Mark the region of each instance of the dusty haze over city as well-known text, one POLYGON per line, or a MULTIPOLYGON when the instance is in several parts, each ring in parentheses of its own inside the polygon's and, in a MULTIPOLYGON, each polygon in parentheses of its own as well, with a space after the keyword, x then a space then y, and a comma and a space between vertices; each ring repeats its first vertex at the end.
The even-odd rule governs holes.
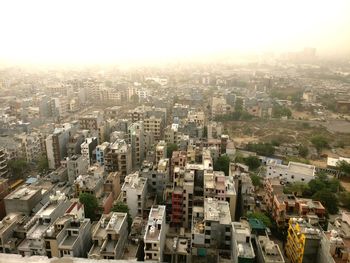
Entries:
POLYGON ((1 39, 0 48, 0 62, 5 63, 59 64, 114 63, 151 63, 173 61, 184 61, 213 59, 221 60, 227 57, 243 57, 268 52, 276 54, 297 51, 307 47, 316 48, 318 56, 341 58, 350 54, 350 2, 346 0, 326 0, 322 1, 312 0, 280 1, 276 0, 254 1, 250 0, 220 1, 162 1, 158 0, 142 1, 82 1, 47 1, 43 0, 27 1, 13 0, 15 1, 1 1, 0 6, 1 13, 0 22, 1 39))

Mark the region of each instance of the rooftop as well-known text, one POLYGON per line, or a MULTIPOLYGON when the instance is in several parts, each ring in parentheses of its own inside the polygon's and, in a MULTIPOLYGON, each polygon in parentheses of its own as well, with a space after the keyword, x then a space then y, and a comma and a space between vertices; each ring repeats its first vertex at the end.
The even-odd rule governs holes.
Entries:
POLYGON ((37 192, 41 192, 41 189, 29 187, 27 186, 22 186, 20 187, 5 197, 5 199, 14 199, 27 200, 33 197, 37 192))
POLYGON ((158 163, 157 171, 160 172, 166 172, 166 171, 168 167, 169 159, 160 159, 158 163))
POLYGON ((285 262, 282 254, 278 245, 276 244, 266 236, 258 236, 258 246, 262 253, 264 260, 262 261, 266 262, 283 263, 285 262))
POLYGON ((304 219, 300 218, 291 218, 289 222, 289 223, 292 227, 294 229, 299 233, 303 234, 307 239, 320 239, 321 237, 321 230, 318 228, 313 226, 305 221, 304 219))
POLYGON ((219 221, 221 225, 222 224, 226 224, 227 225, 231 223, 231 219, 230 210, 228 202, 224 201, 220 201, 212 198, 205 198, 204 201, 204 219, 207 221, 219 221))
POLYGON ((350 158, 341 157, 337 158, 328 157, 327 160, 327 166, 335 167, 337 166, 337 162, 340 161, 347 161, 345 162, 350 163, 350 158))
POLYGON ((75 184, 79 185, 80 188, 93 190, 101 181, 102 183, 103 178, 99 177, 95 175, 85 174, 87 175, 79 175, 75 181, 75 184))
POLYGON ((160 239, 160 235, 161 231, 165 231, 166 230, 162 230, 162 224, 164 219, 165 221, 165 206, 153 206, 151 209, 148 220, 146 228, 146 230, 144 238, 145 242, 148 241, 159 241, 160 239))
POLYGON ((121 228, 123 224, 127 217, 127 213, 112 212, 114 213, 107 214, 103 214, 100 219, 98 223, 95 226, 95 228, 93 232, 93 238, 104 239, 105 239, 107 235, 108 234, 106 233, 111 231, 117 234, 121 231, 121 228))
POLYGON ((251 233, 249 227, 249 225, 245 222, 232 222, 232 226, 233 234, 235 237, 238 253, 238 257, 243 258, 255 258, 255 255, 253 247, 250 238, 248 242, 247 237, 251 238, 251 233))
POLYGON ((128 189, 136 189, 142 191, 146 185, 147 179, 148 178, 140 177, 139 172, 135 172, 135 173, 127 175, 125 178, 125 181, 122 187, 122 190, 125 191, 128 189))
POLYGON ((290 171, 297 173, 301 173, 307 175, 314 176, 315 172, 315 166, 301 163, 293 162, 289 162, 288 166, 290 171))

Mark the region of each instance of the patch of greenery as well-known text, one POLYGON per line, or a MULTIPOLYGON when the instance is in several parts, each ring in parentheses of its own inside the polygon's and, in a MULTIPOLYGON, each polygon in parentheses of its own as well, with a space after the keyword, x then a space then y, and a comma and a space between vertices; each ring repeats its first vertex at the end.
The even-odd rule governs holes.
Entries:
POLYGON ((313 145, 314 145, 318 152, 320 152, 325 148, 329 148, 329 144, 327 138, 323 137, 325 136, 320 135, 317 135, 313 136, 310 140, 313 145))
POLYGON ((227 155, 223 155, 218 158, 217 159, 214 163, 213 167, 215 171, 222 171, 226 174, 224 175, 227 176, 229 175, 229 171, 230 159, 227 155))
POLYGON ((91 221, 95 221, 97 218, 97 213, 98 203, 97 199, 94 195, 87 193, 81 193, 79 196, 79 202, 83 204, 84 205, 85 217, 90 218, 91 221))
POLYGON ((128 230, 130 234, 132 224, 132 220, 131 216, 129 212, 129 208, 128 208, 127 204, 126 204, 122 202, 118 202, 112 207, 112 211, 114 212, 118 212, 127 213, 128 229, 128 230))
POLYGON ((275 149, 271 143, 249 143, 246 148, 248 151, 252 151, 257 153, 259 155, 267 156, 271 156, 274 154, 275 150, 275 149))

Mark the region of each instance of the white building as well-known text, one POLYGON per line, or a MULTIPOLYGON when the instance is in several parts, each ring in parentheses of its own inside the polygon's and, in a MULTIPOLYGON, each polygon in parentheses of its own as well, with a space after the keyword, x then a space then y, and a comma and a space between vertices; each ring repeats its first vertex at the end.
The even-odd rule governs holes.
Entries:
POLYGON ((167 229, 166 228, 166 206, 153 206, 151 209, 148 220, 144 237, 144 245, 145 261, 150 261, 155 262, 153 261, 163 262, 163 251, 165 243, 167 229))
POLYGON ((289 162, 288 165, 278 164, 273 160, 272 160, 267 163, 266 168, 266 172, 265 177, 268 178, 278 177, 281 179, 291 183, 296 182, 303 182, 307 183, 311 180, 315 178, 316 169, 314 165, 310 165, 301 163, 293 162, 289 162))
POLYGON ((232 222, 232 258, 234 263, 243 262, 253 262, 255 258, 255 255, 252 243, 251 237, 251 233, 250 228, 248 222, 244 221, 242 222, 232 222))
POLYGON ((81 153, 83 157, 89 161, 89 164, 92 164, 92 160, 93 158, 92 153, 95 148, 96 148, 97 144, 98 141, 96 137, 89 137, 91 138, 86 138, 84 142, 81 145, 81 153))
POLYGON ((285 263, 283 256, 279 247, 274 241, 270 240, 268 236, 258 236, 257 239, 257 258, 258 263, 285 263))
POLYGON ((128 205, 130 214, 133 219, 137 216, 143 216, 143 211, 145 206, 147 190, 147 178, 140 177, 139 172, 135 172, 135 173, 127 175, 125 179, 124 183, 122 187, 122 201, 128 205))

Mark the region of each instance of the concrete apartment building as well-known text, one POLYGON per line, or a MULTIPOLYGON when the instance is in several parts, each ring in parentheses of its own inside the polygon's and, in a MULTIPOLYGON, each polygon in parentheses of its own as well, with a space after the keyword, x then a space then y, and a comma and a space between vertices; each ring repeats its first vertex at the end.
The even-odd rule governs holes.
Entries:
POLYGON ((289 221, 287 240, 285 248, 286 254, 289 259, 293 263, 314 263, 317 258, 320 245, 320 242, 322 237, 320 229, 314 227, 301 218, 291 218, 289 221))
POLYGON ((166 222, 166 207, 159 205, 157 206, 152 206, 148 219, 146 227, 146 231, 144 237, 144 252, 145 256, 144 261, 157 262, 163 262, 163 253, 165 242, 167 230, 166 222))
POLYGON ((172 156, 170 162, 170 177, 169 179, 172 183, 174 176, 174 168, 176 167, 183 168, 186 166, 187 158, 187 152, 185 151, 173 151, 172 156))
POLYGON ((40 137, 38 133, 33 132, 29 134, 21 134, 17 136, 16 135, 16 139, 20 141, 22 147, 20 148, 22 149, 25 160, 29 163, 39 159, 42 155, 41 142, 40 137))
POLYGON ((121 192, 121 176, 120 172, 112 172, 108 174, 106 180, 105 178, 104 187, 104 192, 112 193, 113 195, 113 199, 117 199, 119 196, 121 192))
POLYGON ((233 179, 233 177, 226 177, 224 172, 218 171, 212 172, 204 172, 204 198, 214 198, 218 200, 225 201, 229 203, 231 218, 233 222, 235 219, 236 207, 237 197, 233 179))
MULTIPOLYGON (((91 238, 91 224, 90 219, 86 218, 77 218, 77 216, 72 214, 66 214, 56 219, 54 223, 47 229, 44 235, 46 255, 50 258, 53 257, 87 257, 87 252, 90 248, 92 243, 91 238)), ((75 203, 74 206, 79 205, 75 203)), ((70 212, 69 208, 67 211, 70 212)))
POLYGON ((175 103, 172 109, 172 114, 173 118, 175 118, 182 119, 187 118, 189 110, 190 110, 189 105, 185 105, 177 103, 175 103))
POLYGON ((247 172, 249 168, 244 165, 237 163, 231 163, 229 171, 229 177, 233 176, 234 184, 237 196, 237 201, 236 210, 241 212, 239 214, 236 212, 236 219, 238 220, 240 216, 244 216, 251 212, 255 212, 254 211, 256 205, 255 198, 255 189, 250 176, 247 172))
POLYGON ((89 161, 89 165, 91 165, 93 162, 93 152, 95 149, 98 143, 98 141, 97 137, 89 137, 88 139, 87 137, 81 145, 81 155, 86 159, 89 161))
POLYGON ((249 225, 246 221, 242 221, 238 222, 232 222, 232 258, 234 263, 254 263, 255 261, 256 256, 253 248, 251 236, 251 233, 249 225))
POLYGON ((44 236, 46 231, 50 226, 58 217, 63 215, 67 209, 72 203, 66 199, 65 195, 57 191, 56 194, 51 196, 49 201, 38 211, 30 221, 25 224, 24 229, 27 231, 25 239, 19 244, 18 249, 18 253, 24 256, 37 255, 46 255, 46 245, 44 241, 44 236))
POLYGON ((42 194, 42 190, 43 189, 34 187, 26 186, 21 186, 14 191, 12 192, 4 198, 5 207, 6 211, 6 214, 15 213, 20 212, 18 213, 22 213, 26 215, 30 215, 32 213, 32 209, 39 203, 43 196, 42 194))
POLYGON ((293 162, 289 162, 288 165, 279 164, 277 163, 273 160, 270 161, 266 163, 266 173, 265 177, 268 178, 275 177, 279 177, 287 182, 293 183, 294 182, 303 182, 307 183, 311 180, 315 178, 316 169, 315 166, 301 163, 293 162))
POLYGON ((145 140, 146 135, 144 129, 144 125, 142 121, 138 121, 133 123, 128 127, 128 142, 131 146, 132 156, 132 166, 133 168, 140 167, 145 157, 146 151, 146 144, 145 140))
POLYGON ((157 196, 162 198, 163 196, 166 185, 169 181, 169 159, 160 159, 158 165, 153 165, 153 163, 145 161, 143 163, 140 170, 140 175, 145 178, 147 178, 147 181, 149 189, 153 192, 157 194, 157 196))
POLYGON ((124 181, 125 176, 129 174, 131 172, 132 166, 132 158, 130 145, 127 144, 126 141, 122 140, 117 140, 109 145, 108 150, 105 156, 105 162, 104 160, 105 170, 107 172, 114 172, 119 171, 121 174, 121 183, 125 182, 124 181))
POLYGON ((7 216, 0 221, 2 226, 0 229, 0 253, 10 253, 12 254, 17 253, 17 248, 20 243, 23 240, 14 236, 14 233, 18 225, 22 222, 26 220, 26 216, 20 213, 8 213, 7 216))
POLYGON ((191 241, 192 247, 192 259, 195 263, 198 259, 204 262, 217 262, 218 257, 230 258, 231 254, 231 238, 232 232, 230 211, 228 202, 224 201, 220 201, 212 198, 204 198, 204 207, 196 206, 193 207, 192 230, 192 237, 191 241))
POLYGON ((121 189, 122 193, 121 197, 123 202, 127 204, 129 208, 130 216, 134 218, 139 215, 142 219, 143 218, 147 192, 147 178, 144 178, 139 175, 139 172, 136 172, 125 177, 125 181, 121 189))
MULTIPOLYGON (((98 211, 105 213, 109 213, 113 205, 114 197, 114 193, 105 191, 104 182, 105 184, 105 177, 103 172, 90 172, 89 174, 79 175, 75 181, 75 196, 78 197, 82 193, 88 193, 93 195, 97 198, 99 209, 98 211)), ((102 167, 96 167, 101 171, 102 167)))
POLYGON ((207 125, 207 138, 210 139, 216 139, 220 138, 222 134, 223 128, 222 124, 214 121, 210 121, 207 125))
POLYGON ((153 135, 155 141, 158 141, 162 139, 164 134, 164 124, 161 118, 158 118, 152 115, 152 116, 149 117, 144 119, 144 126, 145 132, 147 132, 153 135))
POLYGON ((205 113, 203 111, 199 111, 191 110, 188 112, 187 119, 189 122, 193 122, 197 125, 202 126, 204 126, 206 121, 205 113))
POLYGON ((0 220, 6 216, 6 212, 4 198, 8 195, 10 190, 9 191, 9 186, 8 179, 7 179, 0 177, 0 220))
POLYGON ((329 223, 327 231, 322 233, 321 246, 318 255, 317 262, 322 263, 345 263, 349 262, 350 258, 350 212, 343 211, 339 217, 335 219, 334 223, 329 223))
POLYGON ((275 195, 273 201, 272 212, 272 216, 275 221, 277 225, 282 227, 288 225, 291 218, 296 217, 304 218, 310 222, 318 223, 324 221, 326 217, 326 210, 322 204, 318 201, 310 199, 302 198, 298 198, 293 195, 282 194, 280 195, 275 195))
POLYGON ((257 262, 260 263, 285 263, 282 253, 279 247, 274 241, 270 240, 268 236, 259 236, 258 235, 256 245, 257 243, 257 262))
POLYGON ((82 174, 86 174, 86 173, 88 169, 89 163, 88 159, 86 159, 81 155, 74 155, 69 158, 69 157, 66 158, 67 174, 69 183, 72 184, 73 184, 77 177, 82 174))
POLYGON ((88 131, 82 131, 78 130, 76 134, 72 135, 69 137, 67 153, 68 155, 68 157, 70 157, 74 155, 81 154, 81 145, 84 141, 88 133, 88 131))
POLYGON ((103 166, 105 162, 105 156, 108 151, 108 150, 110 143, 108 142, 104 142, 101 144, 96 146, 96 161, 99 165, 103 166))
POLYGON ((159 141, 156 146, 156 161, 155 159, 156 164, 158 164, 160 160, 160 159, 164 159, 167 158, 167 145, 165 141, 159 141))
POLYGON ((89 259, 120 259, 124 253, 124 249, 127 239, 128 234, 128 230, 127 213, 122 213, 115 212, 111 213, 102 215, 99 221, 95 226, 92 232, 92 236, 93 244, 88 254, 89 259))
POLYGON ((164 135, 164 139, 166 143, 169 143, 178 145, 183 137, 184 134, 183 133, 179 131, 179 124, 178 124, 172 123, 174 124, 169 125, 165 128, 164 135))
POLYGON ((231 105, 227 104, 225 98, 221 96, 215 96, 217 97, 212 97, 211 102, 211 111, 212 117, 214 117, 218 115, 223 115, 228 113, 232 111, 232 109, 231 105))
POLYGON ((0 177, 6 177, 6 176, 8 173, 7 160, 6 156, 5 149, 0 147, 0 177))
POLYGON ((98 130, 103 124, 103 115, 102 113, 98 111, 95 111, 90 114, 88 114, 79 118, 79 123, 80 129, 83 129, 93 131, 98 131, 98 130))
POLYGON ((67 156, 67 147, 69 139, 70 134, 74 132, 73 131, 72 128, 70 124, 65 124, 60 128, 56 128, 52 134, 48 135, 45 141, 46 149, 47 156, 48 160, 49 169, 57 169, 61 164, 61 160, 63 160, 63 158, 67 156))

